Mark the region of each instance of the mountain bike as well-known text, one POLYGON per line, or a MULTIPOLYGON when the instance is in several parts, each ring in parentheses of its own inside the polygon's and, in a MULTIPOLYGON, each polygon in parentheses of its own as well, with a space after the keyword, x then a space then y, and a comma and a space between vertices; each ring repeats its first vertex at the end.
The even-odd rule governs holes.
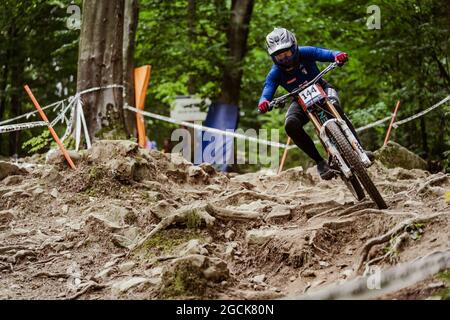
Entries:
POLYGON ((326 74, 337 67, 338 63, 335 62, 330 64, 313 79, 291 92, 272 100, 269 105, 269 110, 282 107, 289 98, 295 98, 299 105, 307 115, 312 123, 321 142, 329 156, 329 165, 335 176, 339 176, 344 182, 355 197, 359 201, 365 198, 363 186, 371 198, 381 210, 387 208, 386 203, 365 169, 371 166, 371 162, 360 144, 327 96, 321 85, 317 82, 326 74))

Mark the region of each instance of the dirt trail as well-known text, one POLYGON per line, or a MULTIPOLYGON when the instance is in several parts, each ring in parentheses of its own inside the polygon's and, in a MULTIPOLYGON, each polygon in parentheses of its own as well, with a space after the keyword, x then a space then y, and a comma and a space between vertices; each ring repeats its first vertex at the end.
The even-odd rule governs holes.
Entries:
MULTIPOLYGON (((277 176, 267 171, 230 177, 217 172, 209 165, 193 166, 182 158, 139 149, 133 142, 101 141, 90 150, 76 156, 77 171, 69 170, 59 156, 53 156, 49 164, 29 164, 19 171, 12 166, 0 184, 0 299, 81 299, 232 298, 245 299, 278 298, 300 294, 361 275, 368 264, 386 268, 394 264, 410 261, 433 252, 450 250, 450 204, 444 201, 444 192, 450 189, 449 174, 431 174, 423 170, 388 169, 376 162, 369 170, 389 206, 388 210, 378 210, 370 200, 357 203, 341 181, 322 182, 316 174, 315 168, 305 171, 301 168, 290 169, 277 176)), ((429 297, 450 284, 434 285, 433 279, 421 284, 426 289, 402 290, 385 298, 429 297)))

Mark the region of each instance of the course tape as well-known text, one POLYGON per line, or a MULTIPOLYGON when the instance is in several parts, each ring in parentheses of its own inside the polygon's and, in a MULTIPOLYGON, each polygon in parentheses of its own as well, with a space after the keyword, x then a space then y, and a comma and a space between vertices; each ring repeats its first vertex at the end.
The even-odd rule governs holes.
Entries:
MULTIPOLYGON (((297 147, 294 145, 289 145, 246 135, 237 133, 232 130, 222 130, 191 123, 192 122, 179 121, 172 118, 138 109, 126 104, 123 108, 158 120, 188 127, 198 130, 211 133, 234 137, 239 139, 243 139, 278 148, 286 148, 291 149, 297 147)), ((119 88, 124 89, 123 85, 112 84, 105 86, 86 89, 72 96, 44 107, 44 110, 54 106, 54 111, 61 106, 62 112, 51 123, 46 125, 54 126, 59 121, 67 123, 67 128, 65 133, 61 140, 63 141, 69 136, 72 131, 72 124, 78 101, 82 95, 96 91, 114 88, 119 88), (71 108, 71 114, 68 120, 65 114, 71 108), (64 101, 69 101, 68 107, 64 108, 64 101)), ((0 133, 27 129, 45 125, 41 122, 19 123, 14 125, 2 126, 1 125, 9 123, 22 118, 28 118, 37 113, 37 110, 17 117, 0 122, 0 128, 0 133)), ((394 129, 403 124, 418 118, 428 113, 442 105, 446 102, 450 100, 450 95, 428 109, 400 121, 395 122, 393 125, 394 129)), ((361 132, 384 123, 390 120, 393 116, 389 116, 364 126, 356 129, 357 132, 361 132)), ((316 145, 321 142, 315 141, 316 145)))
POLYGON ((404 288, 411 286, 432 276, 439 272, 450 268, 450 250, 437 252, 417 260, 399 265, 383 271, 380 270, 378 275, 371 274, 365 277, 359 277, 341 284, 329 286, 312 293, 288 297, 285 299, 298 300, 311 300, 360 299, 374 299, 386 294, 392 293, 404 288))

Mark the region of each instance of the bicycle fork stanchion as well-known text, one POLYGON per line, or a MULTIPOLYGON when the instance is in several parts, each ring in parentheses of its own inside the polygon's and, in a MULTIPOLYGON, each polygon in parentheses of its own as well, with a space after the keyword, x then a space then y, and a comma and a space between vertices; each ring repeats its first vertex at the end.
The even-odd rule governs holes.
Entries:
POLYGON ((400 100, 398 100, 395 108, 392 117, 390 124, 387 131, 383 146, 386 146, 389 141, 390 136, 392 128, 396 118, 398 111, 398 110, 400 106, 400 100))
POLYGON ((287 157, 288 151, 289 150, 288 146, 289 146, 291 142, 291 138, 289 136, 288 139, 286 143, 286 147, 283 153, 283 154, 279 168, 278 173, 276 174, 280 174, 283 170, 284 164, 287 157))
POLYGON ((28 85, 25 85, 24 87, 26 91, 40 115, 43 120, 47 123, 48 127, 49 130, 64 156, 72 169, 75 169, 75 166, 70 156, 51 125, 46 115, 37 101, 28 85))

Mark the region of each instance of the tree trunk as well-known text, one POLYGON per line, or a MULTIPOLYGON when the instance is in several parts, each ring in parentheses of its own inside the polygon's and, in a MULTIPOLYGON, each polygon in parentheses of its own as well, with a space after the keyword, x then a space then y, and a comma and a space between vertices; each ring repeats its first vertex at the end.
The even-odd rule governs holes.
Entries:
POLYGON ((227 32, 227 37, 228 41, 227 45, 228 49, 228 57, 225 63, 221 90, 221 94, 219 101, 223 103, 238 106, 240 92, 241 80, 243 72, 242 67, 242 63, 247 50, 247 41, 249 30, 249 23, 251 18, 254 2, 253 0, 232 0, 231 14, 227 32))
MULTIPOLYGON (((125 94, 124 99, 127 104, 131 106, 135 106, 134 77, 134 70, 135 66, 134 61, 135 39, 138 21, 139 8, 138 5, 138 0, 125 0, 124 17, 124 26, 123 49, 123 64, 124 68, 123 77, 125 89, 125 94)), ((125 124, 127 135, 136 136, 136 116, 132 111, 127 110, 124 112, 125 124)))
POLYGON ((132 77, 133 63, 132 57, 134 49, 134 35, 136 27, 137 13, 136 15, 137 2, 130 0, 111 0, 105 1, 83 0, 83 13, 80 39, 77 84, 77 92, 90 88, 111 85, 125 85, 127 89, 118 88, 106 89, 86 94, 82 96, 89 133, 92 137, 111 139, 124 139, 128 138, 125 126, 123 107, 124 97, 130 102, 130 86, 132 77), (127 35, 123 36, 126 29, 127 35), (123 45, 126 40, 127 44, 123 45))
MULTIPOLYGON (((196 23, 196 0, 188 0, 188 38, 191 50, 191 55, 190 53, 189 58, 192 62, 192 57, 194 57, 193 51, 194 45, 196 41, 195 29, 196 23)), ((191 96, 192 95, 196 93, 196 86, 195 84, 196 80, 194 75, 190 73, 188 80, 188 92, 191 96)), ((192 65, 192 63, 189 64, 192 65)))
MULTIPOLYGON (((23 92, 23 75, 25 67, 25 59, 22 55, 21 35, 20 35, 15 23, 13 22, 10 28, 10 45, 11 43, 10 52, 11 56, 10 63, 10 74, 11 88, 10 92, 11 102, 11 117, 18 117, 21 113, 21 108, 23 92)), ((19 156, 20 149, 20 131, 9 132, 9 155, 19 156)))

